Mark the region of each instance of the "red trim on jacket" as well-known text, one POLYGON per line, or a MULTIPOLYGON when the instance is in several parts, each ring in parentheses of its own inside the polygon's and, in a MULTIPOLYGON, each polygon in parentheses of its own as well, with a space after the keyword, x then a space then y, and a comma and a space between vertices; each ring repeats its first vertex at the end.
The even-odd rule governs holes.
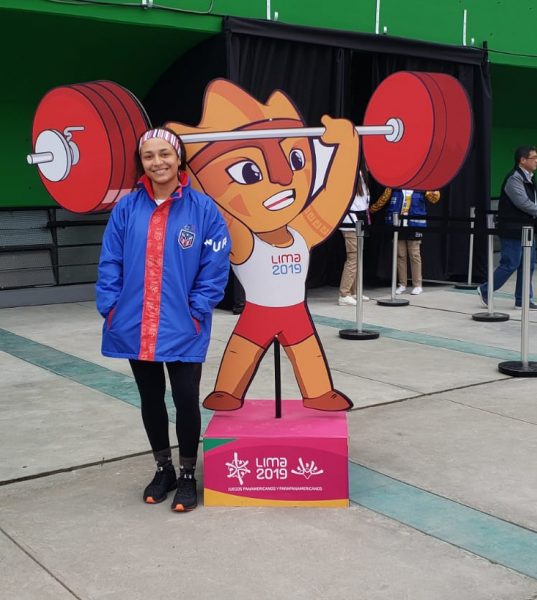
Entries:
MULTIPOLYGON (((154 361, 155 351, 158 333, 160 316, 163 267, 165 240, 167 222, 172 201, 182 197, 182 186, 188 184, 188 177, 185 172, 179 171, 179 185, 165 201, 155 208, 149 223, 146 246, 146 253, 144 279, 144 289, 141 325, 139 360, 154 361)), ((147 175, 143 175, 137 183, 144 187, 150 198, 154 200, 154 195, 151 182, 147 175)))
POLYGON ((141 323, 139 360, 154 361, 160 316, 164 249, 166 228, 171 202, 170 198, 155 209, 150 220, 147 237, 142 318, 141 323))

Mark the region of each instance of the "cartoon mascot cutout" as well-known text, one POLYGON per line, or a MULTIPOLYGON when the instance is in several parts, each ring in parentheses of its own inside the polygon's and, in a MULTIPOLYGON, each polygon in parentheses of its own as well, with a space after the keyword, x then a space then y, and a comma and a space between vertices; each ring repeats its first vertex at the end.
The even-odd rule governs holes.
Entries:
MULTIPOLYGON (((246 293, 246 304, 225 349, 214 390, 204 401, 205 408, 228 411, 239 409, 262 358, 273 341, 278 338, 290 360, 306 407, 326 411, 348 410, 353 404, 347 396, 333 388, 329 368, 305 301, 306 279, 311 249, 327 238, 335 229, 352 199, 361 148, 357 130, 349 121, 323 116, 320 142, 332 152, 323 178, 310 133, 302 131, 303 121, 293 102, 281 91, 274 91, 264 105, 227 79, 211 81, 205 93, 202 118, 197 128, 176 122, 168 124, 187 144, 188 169, 193 184, 216 200, 225 218, 232 238, 231 264, 246 293), (215 135, 211 132, 229 132, 229 136, 215 135)), ((28 163, 38 167, 41 180, 52 197, 67 210, 83 213, 112 208, 134 185, 134 158, 139 137, 150 123, 141 104, 128 90, 113 82, 99 81, 58 87, 48 92, 37 107, 32 130, 33 153, 27 156, 28 163)), ((364 114, 363 147, 371 175, 387 187, 423 190, 440 189, 454 178, 466 159, 472 136, 472 113, 467 93, 456 79, 443 73, 403 72, 392 73, 375 91, 364 114)))
MULTIPOLYGON (((246 303, 225 349, 214 389, 203 402, 204 407, 218 411, 239 409, 264 354, 277 337, 292 364, 305 407, 327 411, 349 410, 353 404, 346 395, 334 389, 329 368, 305 301, 306 280, 311 250, 333 232, 352 198, 359 157, 359 138, 352 122, 323 116, 325 131, 320 139, 323 144, 335 147, 322 186, 313 194, 316 171, 315 154, 312 141, 308 137, 262 139, 189 143, 187 147, 188 168, 193 184, 216 200, 225 218, 232 239, 231 262, 235 274, 245 289, 246 303)), ((175 122, 166 124, 179 135, 224 131, 303 128, 304 122, 293 102, 282 91, 275 91, 264 105, 230 81, 218 79, 210 83, 205 93, 202 119, 197 128, 175 122)))

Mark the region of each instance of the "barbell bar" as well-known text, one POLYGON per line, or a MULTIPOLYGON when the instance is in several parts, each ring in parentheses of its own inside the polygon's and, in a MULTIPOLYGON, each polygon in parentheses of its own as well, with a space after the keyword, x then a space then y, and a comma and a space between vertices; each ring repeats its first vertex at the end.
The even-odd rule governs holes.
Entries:
MULTIPOLYGON (((263 139, 315 137, 321 137, 326 129, 322 127, 312 127, 310 128, 286 128, 257 130, 253 129, 203 133, 199 134, 188 134, 180 136, 184 144, 195 143, 205 143, 225 141, 245 141, 255 139, 263 139)), ((390 143, 396 143, 401 139, 404 133, 404 125, 401 119, 391 118, 382 126, 356 126, 355 129, 360 136, 382 135, 390 143)), ((40 151, 26 156, 29 164, 40 164, 54 161, 56 155, 51 151, 40 151)), ((63 160, 63 153, 59 158, 63 160)), ((42 135, 49 132, 42 132, 42 135)))

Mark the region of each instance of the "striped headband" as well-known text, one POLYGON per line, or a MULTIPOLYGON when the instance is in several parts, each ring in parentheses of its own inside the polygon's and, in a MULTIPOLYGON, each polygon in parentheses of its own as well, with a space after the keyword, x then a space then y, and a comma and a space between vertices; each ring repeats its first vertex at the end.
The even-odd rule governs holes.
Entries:
POLYGON ((143 144, 148 140, 154 138, 159 138, 164 140, 174 147, 180 159, 181 157, 181 152, 179 138, 173 133, 164 129, 157 128, 149 130, 142 135, 139 141, 139 145, 138 149, 140 153, 143 144))

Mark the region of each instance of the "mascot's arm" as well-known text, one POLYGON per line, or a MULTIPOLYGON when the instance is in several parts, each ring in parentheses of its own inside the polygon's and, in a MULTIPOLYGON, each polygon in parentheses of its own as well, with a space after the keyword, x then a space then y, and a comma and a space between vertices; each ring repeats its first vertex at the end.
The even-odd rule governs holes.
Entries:
POLYGON ((248 259, 252 252, 254 243, 253 235, 250 229, 240 221, 226 211, 219 207, 229 232, 231 240, 231 245, 230 260, 232 264, 242 264, 248 259))
POLYGON ((354 126, 350 121, 343 119, 334 119, 325 115, 321 120, 326 130, 320 139, 324 144, 336 146, 324 187, 310 204, 289 225, 300 232, 310 248, 316 245, 328 237, 341 220, 343 214, 353 198, 355 183, 358 171, 359 147, 359 138, 354 126))
POLYGON ((438 191, 426 191, 425 194, 425 198, 432 204, 436 204, 440 199, 440 192, 438 191))
POLYGON ((387 187, 384 191, 380 197, 376 201, 376 202, 369 207, 370 212, 373 213, 377 212, 383 208, 387 204, 390 199, 392 192, 392 188, 387 187))

